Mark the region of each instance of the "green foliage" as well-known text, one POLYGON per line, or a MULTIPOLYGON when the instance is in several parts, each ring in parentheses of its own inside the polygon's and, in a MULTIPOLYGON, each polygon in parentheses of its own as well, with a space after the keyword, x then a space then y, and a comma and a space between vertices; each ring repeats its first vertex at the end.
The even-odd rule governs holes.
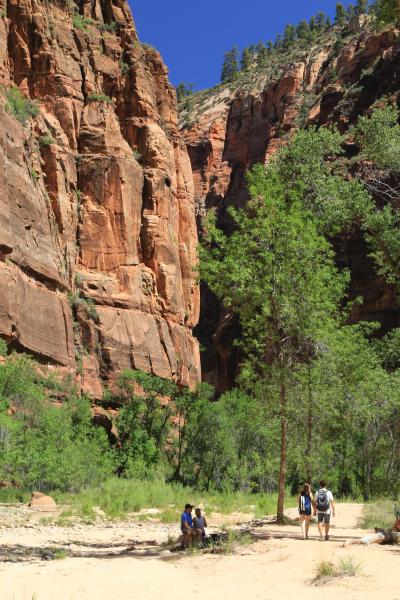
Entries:
POLYGON ((163 456, 167 438, 171 427, 171 418, 173 414, 173 398, 178 392, 176 386, 171 382, 140 371, 124 371, 118 379, 119 397, 124 404, 118 416, 117 427, 120 437, 120 448, 119 459, 120 469, 128 476, 144 477, 159 467, 163 456))
POLYGON ((54 140, 51 135, 45 134, 47 135, 41 136, 39 138, 39 145, 42 146, 47 147, 53 144, 54 142, 54 140))
POLYGON ((112 104, 113 100, 107 95, 103 93, 92 92, 94 93, 88 94, 87 98, 89 102, 97 102, 109 104, 112 104))
POLYGON ((99 319, 95 304, 93 299, 82 296, 80 290, 76 291, 78 292, 68 294, 68 297, 70 305, 73 310, 77 310, 80 309, 84 310, 88 317, 97 323, 99 319))
POLYGON ((249 48, 244 48, 241 58, 241 70, 245 70, 249 69, 252 63, 252 54, 249 48))
POLYGON ((18 486, 41 490, 76 490, 87 485, 93 485, 113 473, 113 462, 109 449, 105 431, 92 427, 89 402, 82 398, 69 400, 60 407, 52 406, 47 399, 44 386, 38 381, 37 366, 24 355, 13 356, 0 366, 0 478, 15 482, 18 486), (9 406, 15 411, 15 416, 9 415, 9 406))
POLYGON ((238 75, 239 69, 239 63, 238 65, 239 58, 239 54, 237 46, 234 46, 230 51, 225 53, 224 58, 221 74, 221 83, 229 83, 235 81, 238 75))
POLYGON ((334 564, 330 561, 325 560, 321 560, 316 564, 315 569, 315 573, 313 583, 320 582, 321 580, 334 577, 336 574, 336 568, 334 564))
POLYGON ((114 21, 112 21, 108 23, 102 23, 98 26, 101 31, 105 31, 111 33, 115 33, 117 29, 117 23, 114 21))
POLYGON ((346 22, 346 11, 343 4, 341 3, 337 3, 336 6, 335 21, 335 25, 342 27, 346 22))
POLYGON ((242 381, 253 390, 255 380, 265 387, 264 393, 274 399, 281 430, 281 449, 278 518, 283 520, 283 499, 285 487, 288 395, 295 385, 293 374, 302 363, 309 361, 317 354, 317 349, 327 330, 331 329, 348 279, 346 274, 339 274, 334 264, 332 249, 326 239, 319 233, 316 220, 304 207, 301 194, 294 188, 286 194, 283 181, 275 169, 266 170, 264 166, 258 165, 249 173, 248 178, 251 199, 242 212, 230 211, 236 227, 233 234, 227 238, 209 219, 207 244, 201 250, 201 274, 212 290, 223 302, 227 310, 239 315, 242 332, 241 344, 246 356, 242 371, 242 381))
POLYGON ((369 529, 374 529, 375 527, 382 528, 392 528, 394 521, 394 502, 391 500, 380 500, 370 504, 364 504, 360 525, 362 528, 369 529))
POLYGON ((5 107, 6 111, 13 115, 22 125, 26 125, 27 121, 32 117, 37 115, 39 111, 38 105, 33 101, 23 96, 22 92, 18 88, 14 86, 6 92, 6 103, 5 107))
POLYGON ((120 66, 121 72, 124 76, 125 75, 129 72, 129 64, 127 63, 122 59, 120 61, 120 66))
POLYGON ((89 18, 86 18, 79 14, 74 14, 73 17, 73 26, 75 29, 87 31, 88 26, 95 24, 93 20, 89 18))
POLYGON ((369 116, 364 116, 359 118, 356 129, 356 140, 361 149, 369 160, 377 167, 383 169, 387 169, 396 173, 400 172, 400 126, 398 123, 398 110, 391 106, 387 106, 384 108, 376 110, 369 116))
POLYGON ((6 341, 4 339, 0 338, 0 355, 1 357, 5 357, 7 355, 8 351, 8 349, 6 341))
POLYGON ((367 12, 367 10, 368 0, 356 0, 355 9, 355 14, 358 15, 366 14, 367 12))
POLYGON ((346 556, 339 559, 339 564, 337 567, 332 561, 322 560, 317 563, 315 567, 314 577, 312 581, 316 586, 327 582, 333 578, 338 577, 353 577, 359 575, 361 571, 361 563, 356 563, 352 556, 346 556))
POLYGON ((394 23, 398 24, 400 21, 400 6, 398 0, 377 0, 375 3, 374 11, 378 19, 384 23, 394 23))
POLYGON ((191 83, 187 84, 182 82, 176 86, 176 91, 178 103, 182 101, 189 96, 193 94, 193 90, 194 84, 191 83))

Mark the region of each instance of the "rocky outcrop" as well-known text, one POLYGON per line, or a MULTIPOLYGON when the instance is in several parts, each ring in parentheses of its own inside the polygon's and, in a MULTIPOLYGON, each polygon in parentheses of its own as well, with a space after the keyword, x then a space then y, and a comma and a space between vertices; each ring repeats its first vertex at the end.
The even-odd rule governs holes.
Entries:
MULTIPOLYGON (((344 36, 333 29, 319 44, 307 50, 292 51, 292 59, 282 57, 270 59, 266 66, 252 69, 240 76, 237 82, 200 93, 184 101, 181 112, 181 125, 192 164, 195 187, 195 201, 198 223, 201 232, 203 216, 208 209, 216 207, 219 226, 229 231, 231 224, 226 210, 228 206, 242 207, 248 199, 244 172, 256 162, 265 163, 299 127, 309 124, 321 125, 336 124, 343 132, 384 95, 398 100, 400 85, 400 44, 397 31, 392 29, 376 33, 371 30, 368 17, 354 19, 344 36)), ((337 240, 338 258, 342 264, 350 267, 352 274, 350 297, 363 295, 364 304, 354 308, 352 319, 380 320, 385 331, 399 324, 398 306, 393 288, 377 276, 360 233, 355 231, 348 239, 337 240)), ((206 349, 203 358, 203 376, 222 390, 231 384, 236 373, 237 357, 233 339, 240 334, 237 324, 226 316, 205 287, 202 291, 202 311, 198 333, 200 341, 206 349)))
POLYGON ((0 334, 14 348, 34 354, 41 362, 80 371, 82 390, 93 397, 101 397, 103 384, 111 382, 122 368, 140 368, 191 386, 200 379, 198 344, 191 334, 199 315, 199 294, 195 275, 197 237, 195 220, 193 182, 189 157, 177 129, 175 92, 168 81, 167 71, 157 51, 140 45, 126 0, 54 0, 1 0, 0 5, 0 82, 3 86, 0 105, 0 334), (24 120, 10 101, 10 91, 16 89, 37 104, 37 114, 24 120))

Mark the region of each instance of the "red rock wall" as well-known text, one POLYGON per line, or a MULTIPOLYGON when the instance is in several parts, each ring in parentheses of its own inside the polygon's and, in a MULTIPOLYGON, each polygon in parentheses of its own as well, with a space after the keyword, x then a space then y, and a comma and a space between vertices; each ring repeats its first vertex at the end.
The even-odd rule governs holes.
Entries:
MULTIPOLYGON (((268 67, 257 73, 250 71, 246 81, 220 87, 199 97, 190 107, 182 112, 182 129, 192 164, 195 187, 195 201, 199 225, 207 208, 216 207, 220 226, 229 230, 230 220, 226 212, 228 206, 242 207, 248 199, 244 172, 256 162, 267 162, 276 151, 301 125, 310 124, 323 125, 335 123, 344 131, 372 106, 375 101, 386 95, 398 100, 400 88, 400 44, 397 32, 392 30, 376 33, 370 32, 361 19, 352 23, 353 30, 340 51, 335 44, 336 36, 307 52, 301 51, 295 62, 285 64, 283 59, 280 68, 272 74, 268 67)), ((381 321, 384 330, 400 324, 398 306, 394 289, 377 277, 360 234, 356 232, 349 239, 337 241, 338 260, 352 270, 351 297, 363 295, 364 304, 354 310, 352 318, 381 321)), ((215 298, 204 288, 202 295, 202 309, 198 334, 202 345, 207 347, 203 360, 203 377, 223 390, 231 385, 237 369, 237 351, 231 342, 240 332, 237 323, 232 323, 219 308, 215 298)))
POLYGON ((199 294, 195 275, 197 237, 194 210, 193 182, 188 154, 178 132, 175 95, 158 52, 140 45, 126 0, 82 0, 80 18, 90 19, 79 28, 78 5, 72 0, 0 0, 0 82, 4 86, 0 99, 0 333, 14 348, 30 352, 45 363, 80 371, 83 391, 95 397, 101 396, 103 382, 112 381, 122 368, 138 368, 191 385, 200 379, 198 344, 191 333, 199 314, 199 294), (23 127, 6 109, 5 91, 14 85, 39 105, 39 113, 23 127), (53 143, 43 145, 43 136, 51 136, 53 143))

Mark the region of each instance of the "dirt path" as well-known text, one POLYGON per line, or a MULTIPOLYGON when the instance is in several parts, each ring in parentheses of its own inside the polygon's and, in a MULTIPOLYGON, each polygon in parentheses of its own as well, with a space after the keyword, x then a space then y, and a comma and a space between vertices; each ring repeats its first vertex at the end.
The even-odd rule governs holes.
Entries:
MULTIPOLYGON (((238 554, 229 556, 201 555, 179 557, 159 548, 159 544, 177 531, 175 527, 153 523, 136 523, 104 525, 84 525, 68 528, 41 526, 0 529, 1 554, 16 558, 17 562, 0 562, 0 600, 31 600, 35 593, 35 600, 180 600, 192 597, 213 600, 279 600, 304 596, 312 600, 351 600, 355 599, 378 600, 400 600, 400 587, 395 579, 399 565, 400 547, 361 547, 341 548, 342 540, 364 536, 366 531, 356 528, 363 507, 358 504, 342 504, 337 506, 337 515, 330 542, 318 542, 316 525, 312 525, 311 534, 314 539, 307 541, 299 540, 299 528, 291 526, 266 526, 255 530, 259 540, 252 545, 242 547, 238 554), (339 578, 317 588, 311 584, 315 564, 322 559, 338 562, 341 557, 350 555, 361 564, 362 574, 352 578, 339 578), (47 562, 41 559, 39 552, 52 547, 65 547, 74 557, 47 562)), ((287 511, 293 516, 297 511, 287 511)))

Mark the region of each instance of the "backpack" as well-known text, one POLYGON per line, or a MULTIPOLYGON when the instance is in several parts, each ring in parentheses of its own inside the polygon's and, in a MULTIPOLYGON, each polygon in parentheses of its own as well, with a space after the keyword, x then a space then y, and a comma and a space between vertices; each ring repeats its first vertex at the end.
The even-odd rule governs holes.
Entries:
POLYGON ((304 511, 307 513, 311 513, 311 499, 310 495, 306 494, 306 495, 301 494, 299 504, 299 509, 300 511, 304 511))
POLYGON ((319 512, 325 512, 329 509, 330 505, 330 503, 328 499, 328 494, 326 490, 322 489, 318 491, 316 503, 316 507, 319 512))

